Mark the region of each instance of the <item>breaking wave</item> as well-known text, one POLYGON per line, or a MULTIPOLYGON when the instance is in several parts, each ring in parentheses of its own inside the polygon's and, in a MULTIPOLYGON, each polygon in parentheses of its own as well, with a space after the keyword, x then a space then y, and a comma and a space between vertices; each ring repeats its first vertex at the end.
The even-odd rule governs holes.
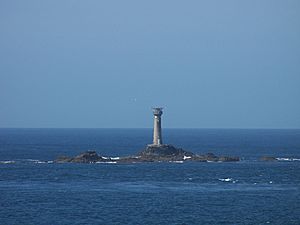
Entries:
POLYGON ((300 161, 300 159, 298 158, 275 158, 279 161, 300 161))
POLYGON ((15 163, 15 161, 9 160, 5 161, 0 161, 0 164, 11 164, 15 163))
POLYGON ((232 178, 221 178, 217 180, 224 182, 230 182, 235 183, 239 180, 235 180, 232 178))

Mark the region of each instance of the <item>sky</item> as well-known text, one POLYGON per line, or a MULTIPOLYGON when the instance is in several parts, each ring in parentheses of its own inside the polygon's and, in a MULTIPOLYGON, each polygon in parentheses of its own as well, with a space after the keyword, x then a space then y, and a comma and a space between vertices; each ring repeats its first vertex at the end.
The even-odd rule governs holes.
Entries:
POLYGON ((187 1, 169 0, 87 0, 83 1, 69 0, 0 0, 0 128, 150 128, 153 124, 152 106, 164 106, 162 121, 163 128, 300 128, 300 0, 191 0, 187 1))

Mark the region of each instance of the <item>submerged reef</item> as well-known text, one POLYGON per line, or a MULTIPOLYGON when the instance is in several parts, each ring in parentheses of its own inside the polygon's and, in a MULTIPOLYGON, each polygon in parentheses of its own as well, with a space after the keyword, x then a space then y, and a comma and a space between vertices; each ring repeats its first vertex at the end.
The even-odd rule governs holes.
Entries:
POLYGON ((230 162, 239 161, 240 159, 239 157, 219 156, 214 155, 213 153, 209 153, 202 155, 195 154, 189 151, 187 151, 181 148, 177 148, 171 145, 149 145, 144 149, 133 156, 115 157, 106 157, 98 155, 96 151, 87 151, 77 156, 73 157, 61 156, 54 161, 57 163, 105 163, 128 163, 151 162, 184 162, 188 161, 207 162, 230 162))

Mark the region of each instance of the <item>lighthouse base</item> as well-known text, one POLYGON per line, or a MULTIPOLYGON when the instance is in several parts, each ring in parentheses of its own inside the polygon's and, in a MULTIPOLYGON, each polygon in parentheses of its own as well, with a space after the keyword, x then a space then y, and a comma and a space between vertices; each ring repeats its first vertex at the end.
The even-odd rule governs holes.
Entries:
POLYGON ((158 145, 150 144, 152 145, 148 145, 145 150, 141 151, 138 155, 143 156, 151 156, 164 157, 179 156, 177 157, 189 156, 193 156, 194 154, 194 153, 186 151, 181 148, 177 148, 172 145, 162 144, 164 145, 158 145))

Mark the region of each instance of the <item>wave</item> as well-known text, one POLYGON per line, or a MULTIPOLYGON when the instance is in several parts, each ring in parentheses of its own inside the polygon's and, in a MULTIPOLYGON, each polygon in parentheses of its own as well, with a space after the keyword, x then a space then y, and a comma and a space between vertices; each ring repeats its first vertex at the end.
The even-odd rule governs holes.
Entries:
POLYGON ((118 162, 114 161, 109 161, 105 162, 94 162, 97 164, 115 164, 118 162))
POLYGON ((41 160, 33 159, 24 159, 24 161, 33 162, 37 162, 41 160))
POLYGON ((109 157, 101 156, 102 159, 109 160, 118 160, 121 158, 119 157, 109 157))
POLYGON ((35 159, 25 159, 25 161, 34 163, 39 164, 53 163, 53 161, 46 161, 35 159))
POLYGON ((171 163, 183 163, 183 161, 168 161, 171 163))
POLYGON ((276 160, 281 161, 300 161, 300 159, 298 158, 276 158, 276 160))
POLYGON ((184 159, 182 160, 191 159, 191 156, 185 156, 184 154, 183 158, 184 159))
POLYGON ((12 160, 8 160, 6 161, 0 161, 0 164, 12 164, 16 162, 12 160))
POLYGON ((119 160, 121 158, 119 157, 110 157, 111 160, 119 160))
POLYGON ((230 182, 235 183, 239 180, 235 180, 232 178, 221 178, 217 180, 224 182, 230 182))
POLYGON ((229 182, 233 180, 233 178, 221 178, 217 180, 220 180, 218 181, 229 182))
POLYGON ((27 163, 42 164, 51 164, 55 162, 51 160, 46 160, 30 159, 19 159, 21 160, 17 160, 17 162, 22 163, 27 163))

